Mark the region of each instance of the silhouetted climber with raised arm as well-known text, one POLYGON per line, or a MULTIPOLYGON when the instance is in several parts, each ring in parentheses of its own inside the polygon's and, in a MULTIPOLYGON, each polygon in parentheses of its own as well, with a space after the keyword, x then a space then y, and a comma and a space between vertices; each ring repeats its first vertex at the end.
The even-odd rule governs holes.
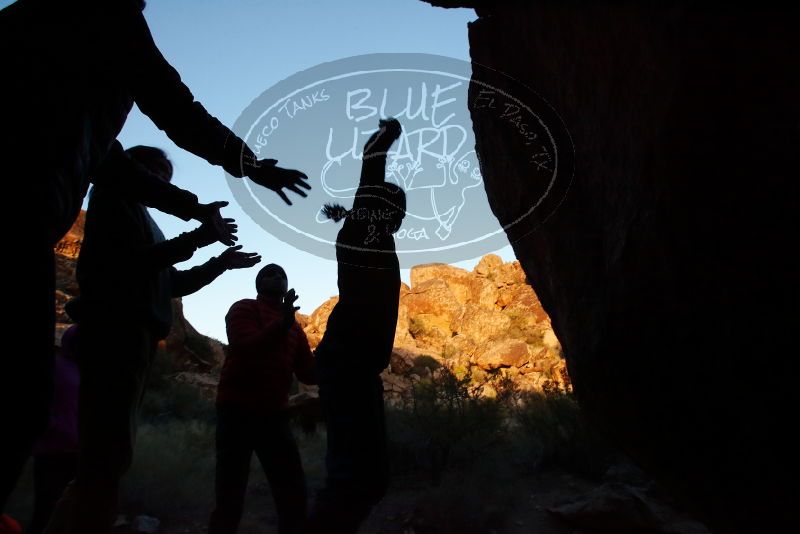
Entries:
POLYGON ((405 193, 398 185, 385 182, 386 153, 402 131, 397 120, 380 121, 379 129, 365 144, 360 182, 350 212, 337 205, 326 205, 322 212, 336 221, 345 219, 336 241, 339 300, 330 314, 324 336, 316 350, 316 359, 320 396, 327 423, 326 486, 319 494, 307 527, 309 532, 355 532, 372 507, 385 493, 389 480, 385 430, 383 390, 380 374, 389 364, 398 314, 400 273, 393 236, 401 226, 406 210, 405 193))
POLYGON ((306 384, 316 384, 313 359, 305 334, 295 319, 295 302, 298 298, 293 289, 289 290, 286 273, 280 265, 270 264, 260 270, 256 278, 257 298, 241 300, 232 305, 225 319, 229 348, 220 376, 217 399, 216 468, 216 507, 210 518, 209 534, 234 534, 237 530, 242 514, 252 455, 256 453, 270 485, 278 513, 278 533, 300 533, 306 515, 307 493, 300 455, 289 425, 288 396, 294 377, 306 384))
MULTIPOLYGON (((172 323, 172 299, 194 293, 210 283, 227 270, 251 267, 261 260, 256 254, 239 252, 240 247, 232 247, 203 264, 184 271, 178 271, 171 265, 189 259, 198 248, 214 243, 220 237, 213 226, 205 223, 196 229, 167 241, 143 204, 128 199, 113 187, 102 184, 93 187, 86 216, 84 239, 77 266, 77 278, 82 294, 70 304, 68 311, 79 324, 78 352, 81 375, 79 414, 79 455, 78 474, 74 485, 59 505, 58 515, 45 532, 63 532, 60 521, 66 516, 69 534, 103 534, 109 532, 115 518, 119 481, 131 463, 138 411, 143 397, 146 378, 159 340, 167 337, 172 323)), ((166 181, 172 178, 172 165, 160 149, 141 146, 127 150, 129 156, 166 181)), ((237 231, 232 219, 224 219, 228 233, 237 231)))
MULTIPOLYGON (((275 160, 258 160, 245 143, 203 108, 156 47, 142 13, 143 0, 19 0, 0 11, 0 116, 4 120, 0 135, 0 157, 8 220, 23 226, 15 243, 15 256, 21 260, 7 265, 15 282, 8 297, 15 302, 15 318, 8 326, 27 339, 28 350, 24 357, 6 352, 0 359, 0 420, 15 432, 0 442, 0 514, 38 435, 45 429, 52 390, 55 273, 53 247, 74 222, 91 181, 104 179, 96 171, 112 150, 119 156, 123 150, 115 141, 134 103, 179 146, 223 168, 236 177, 247 176, 257 184, 274 190, 285 202, 290 203, 284 188, 305 197, 306 177, 301 172, 277 167, 275 160)), ((109 175, 135 200, 188 220, 211 221, 224 230, 218 204, 200 205, 194 197, 154 178, 147 180, 135 169, 135 163, 124 158, 117 171, 109 175)), ((234 244, 229 235, 225 244, 234 244)))

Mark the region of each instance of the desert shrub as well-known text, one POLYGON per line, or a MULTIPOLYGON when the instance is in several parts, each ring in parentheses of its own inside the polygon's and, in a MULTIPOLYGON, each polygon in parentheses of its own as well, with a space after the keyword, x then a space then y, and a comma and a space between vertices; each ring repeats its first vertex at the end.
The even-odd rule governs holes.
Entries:
POLYGON ((213 421, 215 415, 214 411, 213 400, 203 393, 199 387, 187 383, 176 381, 174 374, 174 366, 172 356, 165 351, 158 351, 151 366, 148 382, 141 409, 141 419, 146 422, 153 422, 177 419, 186 421, 195 420, 208 422, 213 421))
POLYGON ((428 376, 427 370, 432 373, 442 366, 435 358, 427 355, 421 355, 414 358, 411 369, 408 374, 415 374, 419 376, 428 376))
POLYGON ((154 389, 148 389, 145 393, 141 410, 141 420, 145 422, 155 422, 171 420, 213 422, 215 415, 215 410, 213 400, 207 397, 200 388, 194 385, 177 381, 171 378, 165 387, 154 389))
POLYGON ((202 360, 211 364, 215 363, 216 356, 212 346, 208 337, 191 333, 187 333, 184 344, 185 346, 202 360))
POLYGON ((438 364, 429 378, 417 381, 413 386, 409 400, 403 408, 390 410, 387 415, 393 469, 399 474, 423 471, 435 486, 440 484, 445 474, 458 472, 462 467, 489 472, 524 469, 530 473, 552 466, 590 477, 599 477, 607 469, 612 448, 583 418, 575 398, 554 385, 541 393, 521 391, 513 377, 503 370, 476 373, 477 369, 471 366, 459 370, 438 364), (482 395, 488 387, 494 391, 494 398, 487 398, 482 395))
POLYGON ((195 510, 209 510, 213 503, 214 473, 214 425, 207 422, 186 420, 171 420, 157 424, 147 423, 140 425, 138 430, 132 467, 123 480, 121 495, 121 508, 129 514, 144 513, 161 518, 176 517, 195 510))
POLYGON ((532 469, 554 465, 566 470, 592 477, 601 476, 607 467, 611 452, 610 446, 583 418, 576 400, 572 395, 561 392, 541 393, 526 392, 513 410, 512 422, 518 454, 514 456, 521 460, 522 465, 532 469))
POLYGON ((428 378, 414 384, 409 405, 404 409, 391 411, 388 418, 390 441, 390 451, 394 460, 393 464, 396 471, 424 470, 434 485, 438 485, 447 469, 467 466, 477 456, 502 439, 503 419, 499 404, 493 399, 488 399, 480 397, 481 387, 474 385, 470 371, 459 378, 448 367, 440 367, 428 378))
POLYGON ((524 393, 520 388, 514 377, 508 374, 501 369, 497 369, 496 371, 489 373, 486 381, 495 391, 495 398, 503 411, 505 417, 512 417, 522 401, 524 393))

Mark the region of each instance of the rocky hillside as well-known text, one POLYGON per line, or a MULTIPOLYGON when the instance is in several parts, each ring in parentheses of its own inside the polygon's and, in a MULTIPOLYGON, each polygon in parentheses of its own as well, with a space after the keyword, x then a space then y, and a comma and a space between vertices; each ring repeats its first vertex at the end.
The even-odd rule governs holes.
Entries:
MULTIPOLYGON (((526 282, 525 276, 518 262, 504 263, 497 255, 484 256, 472 272, 443 264, 428 264, 414 267, 411 272, 411 287, 402 284, 399 315, 390 367, 383 374, 388 399, 400 402, 410 391, 413 381, 429 376, 439 368, 448 369, 460 378, 469 373, 476 384, 485 383, 491 375, 509 377, 522 390, 566 389, 570 387, 559 342, 533 289, 526 282)), ((318 344, 324 333, 328 317, 338 297, 332 297, 307 317, 299 318, 313 348, 318 344)), ((493 396, 494 390, 490 384, 486 384, 482 393, 493 396)))
MULTIPOLYGON (((201 334, 186 320, 180 299, 175 299, 173 309, 173 328, 163 346, 174 356, 176 368, 183 371, 192 371, 205 372, 219 367, 224 357, 223 345, 218 341, 201 334)), ((57 315, 56 342, 71 323, 69 316, 64 312, 64 304, 80 293, 75 277, 77 260, 84 234, 85 212, 82 211, 70 230, 56 246, 56 301, 57 315)))
MULTIPOLYGON (((483 384, 483 395, 495 394, 488 378, 500 376, 509 377, 521 390, 569 389, 570 385, 559 342, 541 305, 518 262, 504 263, 497 255, 484 256, 472 272, 443 264, 416 265, 411 272, 411 287, 403 283, 391 366, 383 374, 388 399, 400 402, 410 393, 413 382, 429 376, 439 368, 446 369, 461 377, 469 373, 474 384, 483 384)), ((225 356, 222 344, 197 332, 184 316, 181 300, 176 299, 174 307, 174 326, 164 346, 175 358, 176 368, 181 371, 180 378, 213 390, 216 381, 208 373, 218 370, 225 356)), ((72 323, 63 310, 64 304, 79 293, 75 277, 75 267, 82 240, 85 217, 83 211, 70 231, 56 246, 57 268, 57 284, 58 336, 72 323)), ((328 317, 338 298, 333 296, 308 316, 297 315, 314 349, 324 334, 328 317)))
POLYGON ((75 275, 77 260, 83 238, 85 219, 85 211, 81 211, 69 232, 58 242, 55 248, 56 274, 56 308, 57 316, 56 341, 60 340, 61 334, 71 325, 71 320, 64 311, 64 305, 72 298, 78 294, 79 290, 75 275))

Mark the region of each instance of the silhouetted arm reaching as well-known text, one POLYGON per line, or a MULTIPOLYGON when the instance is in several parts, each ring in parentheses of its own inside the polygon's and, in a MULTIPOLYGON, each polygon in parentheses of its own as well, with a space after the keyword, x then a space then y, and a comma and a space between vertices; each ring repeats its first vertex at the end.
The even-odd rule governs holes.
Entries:
POLYGON ((392 144, 398 139, 402 131, 400 123, 395 119, 379 120, 379 128, 368 140, 365 144, 362 165, 362 169, 359 184, 360 186, 369 185, 381 185, 385 180, 385 169, 387 153, 392 144))
POLYGON ((284 169, 276 166, 277 160, 260 160, 252 164, 248 163, 243 163, 243 171, 245 175, 257 184, 275 191, 286 204, 291 205, 292 203, 283 191, 284 188, 289 190, 304 198, 308 195, 302 189, 310 190, 311 186, 307 182, 308 178, 305 174, 299 171, 290 169, 284 169))
POLYGON ((153 174, 145 167, 127 154, 118 141, 114 141, 106 157, 92 179, 95 184, 115 190, 121 196, 186 220, 196 219, 215 228, 221 242, 227 246, 232 246, 237 239, 233 233, 226 233, 227 225, 220 213, 221 208, 227 206, 227 202, 216 202, 209 204, 201 204, 195 195, 172 184, 153 174))
MULTIPOLYGON (((376 203, 376 196, 380 193, 374 189, 385 184, 385 170, 387 158, 387 152, 391 146, 399 137, 401 133, 401 124, 395 119, 379 120, 379 128, 368 140, 365 144, 362 160, 362 164, 359 185, 354 198, 353 212, 363 208, 368 210, 374 207, 376 203)), ((358 217, 348 219, 344 224, 351 226, 358 217)), ((368 222, 362 218, 359 226, 368 227, 368 222)))
POLYGON ((139 12, 127 26, 127 56, 132 58, 128 80, 134 89, 134 97, 140 109, 179 146, 205 159, 210 163, 222 166, 227 172, 236 177, 246 176, 259 185, 273 190, 288 204, 292 204, 283 189, 287 189, 303 197, 307 196, 303 189, 310 189, 306 175, 299 171, 277 167, 274 159, 257 160, 255 155, 244 142, 217 119, 208 113, 201 103, 196 100, 177 72, 165 59, 155 44, 144 17, 139 12))
MULTIPOLYGON (((337 245, 385 250, 394 250, 394 244, 391 236, 396 229, 390 229, 389 219, 397 219, 397 214, 405 212, 405 197, 397 184, 386 181, 386 164, 388 150, 399 137, 402 131, 400 123, 395 119, 379 120, 379 128, 367 141, 364 148, 361 173, 352 208, 346 215, 344 225, 337 238, 337 245)), ((341 218, 339 205, 326 205, 322 212, 334 220, 341 218)), ((351 261, 358 263, 373 263, 372 259, 364 257, 359 259, 351 258, 344 262, 351 261)))
POLYGON ((177 298, 192 294, 212 283, 215 279, 228 270, 252 267, 261 261, 259 254, 241 252, 241 246, 226 249, 220 256, 211 258, 203 264, 187 270, 177 270, 173 266, 170 270, 172 297, 177 298))
MULTIPOLYGON (((143 268, 153 271, 159 271, 170 267, 175 264, 190 259, 196 250, 219 241, 219 236, 214 226, 209 223, 205 223, 194 230, 181 234, 175 238, 140 247, 136 255, 143 268)), ((224 234, 231 234, 236 232, 236 226, 231 219, 225 219, 226 229, 224 234)))
POLYGON ((118 189, 103 186, 96 186, 91 195, 87 215, 87 224, 91 223, 91 234, 88 246, 109 259, 108 264, 119 262, 136 271, 155 272, 166 269, 175 264, 189 259, 197 249, 211 244, 220 240, 221 236, 232 235, 238 230, 232 219, 223 219, 224 229, 220 232, 216 226, 210 223, 204 223, 195 229, 165 241, 160 231, 143 206, 122 196, 118 189), (144 239, 142 233, 149 226, 151 236, 159 236, 154 244, 144 239))
POLYGON ((142 165, 127 155, 119 142, 115 140, 102 164, 92 178, 92 182, 97 185, 114 189, 122 196, 178 217, 186 221, 197 218, 202 215, 202 209, 197 196, 190 192, 177 187, 153 174, 142 165))

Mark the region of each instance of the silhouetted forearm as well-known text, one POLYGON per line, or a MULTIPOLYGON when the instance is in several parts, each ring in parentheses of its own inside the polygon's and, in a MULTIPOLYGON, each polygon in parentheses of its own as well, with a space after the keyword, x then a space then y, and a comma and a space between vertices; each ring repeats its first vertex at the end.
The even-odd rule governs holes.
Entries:
POLYGON ((371 155, 365 154, 361 172, 359 186, 370 185, 379 185, 385 182, 386 155, 371 155))
POLYGON ((197 249, 196 240, 192 232, 183 233, 176 237, 156 244, 141 247, 138 252, 140 262, 142 267, 150 271, 158 271, 172 267, 175 264, 190 259, 197 249))
MULTIPOLYGON (((169 268, 174 264, 189 259, 198 247, 197 230, 181 234, 177 237, 158 243, 153 243, 152 236, 148 237, 144 228, 147 224, 143 207, 135 201, 124 198, 119 189, 105 185, 95 187, 90 198, 86 219, 84 248, 81 252, 81 257, 86 256, 82 264, 98 269, 97 275, 104 276, 101 265, 114 265, 118 263, 128 271, 137 275, 156 272, 169 268)), ((109 184, 116 184, 113 179, 109 179, 109 184)))
POLYGON ((118 141, 114 141, 110 150, 103 163, 92 179, 93 183, 112 188, 124 197, 133 200, 188 221, 196 217, 199 205, 197 197, 192 193, 179 188, 151 173, 145 168, 126 154, 118 141))
POLYGON ((227 270, 219 258, 213 258, 205 263, 187 270, 178 270, 174 268, 170 269, 172 298, 177 298, 192 294, 210 284, 219 276, 227 270))

